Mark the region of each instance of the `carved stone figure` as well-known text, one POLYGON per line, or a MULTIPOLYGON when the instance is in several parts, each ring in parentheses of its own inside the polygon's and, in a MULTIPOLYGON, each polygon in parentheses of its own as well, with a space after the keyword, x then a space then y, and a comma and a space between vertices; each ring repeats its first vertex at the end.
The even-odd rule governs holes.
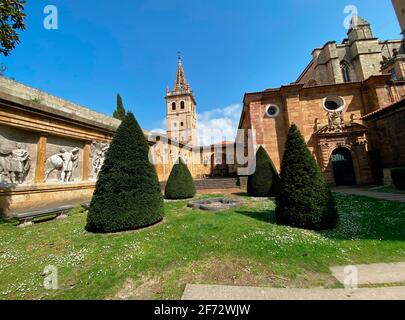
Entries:
POLYGON ((12 150, 11 154, 10 165, 10 179, 12 183, 17 183, 22 184, 26 175, 30 169, 31 164, 30 161, 30 157, 28 151, 23 148, 22 144, 17 144, 17 149, 12 150))
POLYGON ((96 177, 98 176, 104 163, 105 159, 106 153, 109 147, 109 144, 100 142, 93 141, 91 148, 91 152, 92 164, 92 169, 95 176, 96 177))
POLYGON ((342 111, 339 111, 335 112, 329 112, 328 115, 328 127, 329 131, 338 132, 339 132, 345 129, 345 124, 342 111))
POLYGON ((46 167, 45 180, 48 180, 49 175, 54 171, 57 170, 59 171, 59 180, 64 183, 72 181, 73 172, 77 168, 78 164, 79 152, 79 148, 76 147, 69 152, 64 148, 61 149, 59 153, 54 155, 47 159, 46 163, 46 167))
POLYGON ((10 183, 15 184, 22 184, 24 181, 30 169, 31 165, 30 156, 28 151, 24 149, 22 144, 18 143, 15 150, 7 151, 0 151, 0 176, 5 177, 10 183))

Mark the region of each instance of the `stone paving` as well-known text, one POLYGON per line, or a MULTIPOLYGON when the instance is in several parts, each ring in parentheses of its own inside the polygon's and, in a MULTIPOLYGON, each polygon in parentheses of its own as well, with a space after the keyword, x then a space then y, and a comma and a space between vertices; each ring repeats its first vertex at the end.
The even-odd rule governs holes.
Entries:
POLYGON ((248 287, 221 286, 219 285, 192 285, 188 284, 185 289, 182 300, 405 300, 405 287, 366 288, 356 289, 323 289, 319 288, 311 289, 286 289, 270 288, 248 287))
POLYGON ((358 186, 354 187, 336 187, 332 189, 335 193, 336 192, 353 195, 365 196, 378 199, 392 201, 397 201, 405 203, 405 194, 384 193, 384 192, 371 191, 358 186))
POLYGON ((405 282, 405 262, 400 262, 398 263, 385 263, 362 265, 354 265, 355 269, 346 269, 346 266, 339 266, 331 267, 330 269, 334 277, 342 284, 344 284, 344 281, 352 270, 356 271, 358 280, 357 281, 358 285, 382 284, 397 283, 405 282))
MULTIPOLYGON (((405 286, 398 286, 350 289, 331 289, 315 288, 311 289, 289 288, 269 288, 228 286, 216 285, 198 285, 188 284, 185 289, 182 299, 185 300, 405 300, 405 286)), ((346 276, 353 275, 353 269, 357 275, 357 283, 359 286, 377 284, 399 284, 405 282, 405 262, 397 263, 384 263, 364 265, 358 265, 350 266, 350 269, 344 269, 348 266, 337 266, 329 268, 333 275, 340 283, 344 285, 346 276)))

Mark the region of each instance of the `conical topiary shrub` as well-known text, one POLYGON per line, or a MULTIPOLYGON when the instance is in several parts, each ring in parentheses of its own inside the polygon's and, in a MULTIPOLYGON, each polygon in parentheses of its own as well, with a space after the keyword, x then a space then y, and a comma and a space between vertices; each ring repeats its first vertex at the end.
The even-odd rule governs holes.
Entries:
POLYGON ((196 194, 196 190, 194 182, 190 172, 187 166, 180 157, 177 162, 173 167, 166 185, 165 190, 165 198, 174 200, 175 199, 185 199, 192 198, 196 194))
POLYGON ((263 197, 276 196, 279 188, 280 180, 277 170, 275 168, 273 163, 265 149, 261 145, 256 154, 256 169, 254 173, 248 177, 247 190, 250 196, 259 197, 263 197))
POLYGON ((97 182, 96 187, 90 206, 87 221, 86 230, 94 232, 116 232, 135 229, 151 225, 161 220, 164 215, 163 200, 157 175, 154 167, 148 159, 149 147, 142 131, 133 114, 129 112, 126 116, 115 134, 107 154, 97 182))
POLYGON ((317 230, 334 228, 338 221, 338 215, 333 196, 314 158, 310 153, 304 140, 296 125, 292 125, 287 138, 284 155, 281 168, 281 178, 280 189, 276 199, 276 217, 278 222, 296 227, 317 230))

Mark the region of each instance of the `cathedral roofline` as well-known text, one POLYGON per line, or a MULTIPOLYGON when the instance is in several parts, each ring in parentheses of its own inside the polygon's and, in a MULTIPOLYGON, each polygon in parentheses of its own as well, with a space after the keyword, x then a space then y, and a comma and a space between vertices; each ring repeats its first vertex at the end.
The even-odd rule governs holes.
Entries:
POLYGON ((297 87, 301 87, 304 90, 310 90, 315 88, 332 87, 347 86, 363 84, 367 84, 371 82, 379 81, 379 79, 384 79, 384 81, 389 81, 391 75, 385 74, 380 75, 374 75, 364 80, 345 83, 324 84, 310 87, 306 87, 304 83, 294 83, 283 85, 277 88, 269 88, 262 91, 254 92, 249 92, 245 93, 244 97, 259 94, 266 94, 277 93, 287 91, 286 89, 297 87))
POLYGON ((377 75, 371 76, 365 80, 353 82, 345 83, 326 84, 310 87, 305 87, 305 84, 301 83, 296 83, 282 86, 278 88, 272 88, 257 92, 248 92, 244 94, 242 111, 239 123, 238 128, 241 128, 242 122, 244 118, 248 104, 254 101, 262 100, 266 96, 277 95, 277 94, 281 95, 289 92, 294 91, 298 94, 302 91, 308 91, 319 90, 323 88, 344 87, 356 87, 367 86, 371 84, 386 83, 390 81, 391 76, 387 74, 382 75, 377 75))
POLYGON ((404 97, 400 99, 375 111, 368 114, 367 114, 360 119, 362 120, 375 120, 381 117, 404 108, 405 106, 405 97, 404 97))

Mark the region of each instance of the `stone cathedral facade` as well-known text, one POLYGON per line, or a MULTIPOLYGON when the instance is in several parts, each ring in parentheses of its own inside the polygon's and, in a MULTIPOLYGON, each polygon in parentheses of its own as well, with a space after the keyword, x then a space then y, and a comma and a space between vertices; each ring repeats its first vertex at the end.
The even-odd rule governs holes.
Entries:
MULTIPOLYGON (((400 127, 396 126, 389 128, 376 127, 375 122, 368 121, 367 115, 388 107, 405 96, 405 59, 404 40, 380 40, 374 36, 370 23, 361 17, 355 16, 346 38, 340 43, 333 41, 327 42, 324 46, 314 49, 310 63, 295 82, 283 86, 245 94, 239 129, 254 130, 256 135, 256 145, 263 145, 275 163, 276 167, 280 168, 288 130, 292 123, 297 124, 307 143, 308 147, 317 161, 328 182, 333 185, 370 184, 376 182, 385 169, 395 166, 405 165, 405 156, 398 156, 396 162, 389 161, 386 150, 381 142, 381 137, 388 135, 387 131, 391 131, 390 135, 400 137, 400 127)), ((237 141, 247 139, 239 135, 237 141)), ((397 15, 405 13, 404 7, 397 15)), ((389 170, 384 173, 389 176, 389 170)))

